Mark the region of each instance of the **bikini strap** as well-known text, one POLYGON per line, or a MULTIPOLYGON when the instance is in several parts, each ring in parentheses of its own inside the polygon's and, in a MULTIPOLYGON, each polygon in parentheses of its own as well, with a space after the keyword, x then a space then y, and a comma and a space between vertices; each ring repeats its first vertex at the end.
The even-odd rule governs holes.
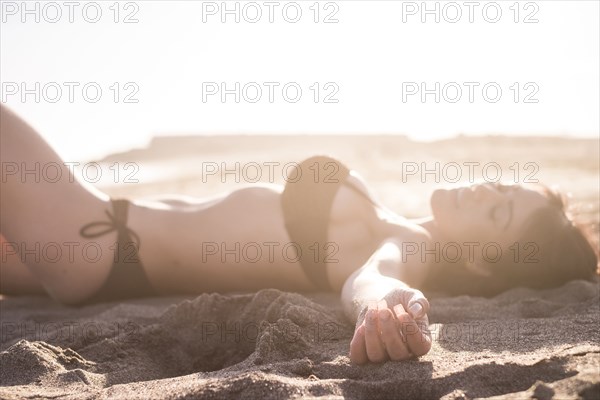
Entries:
POLYGON ((130 201, 127 199, 111 199, 113 213, 107 210, 104 211, 108 217, 108 221, 97 221, 86 224, 80 230, 80 236, 90 239, 99 237, 117 230, 119 242, 124 241, 130 242, 131 241, 126 239, 131 235, 139 249, 141 242, 139 237, 134 231, 127 227, 128 211, 130 201))

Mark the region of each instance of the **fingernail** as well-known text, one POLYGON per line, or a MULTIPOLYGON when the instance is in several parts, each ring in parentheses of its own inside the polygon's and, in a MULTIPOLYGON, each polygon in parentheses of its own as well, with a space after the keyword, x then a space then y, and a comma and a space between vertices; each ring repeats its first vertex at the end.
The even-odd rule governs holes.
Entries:
POLYGON ((414 318, 420 317, 422 312, 423 308, 420 303, 413 303, 409 308, 409 310, 411 314, 414 318))
POLYGON ((380 310, 379 313, 379 318, 385 321, 389 320, 390 316, 389 312, 386 311, 388 310, 380 310))
POLYGON ((393 307, 395 313, 399 316, 407 312, 405 310, 404 308, 401 304, 398 304, 393 307))

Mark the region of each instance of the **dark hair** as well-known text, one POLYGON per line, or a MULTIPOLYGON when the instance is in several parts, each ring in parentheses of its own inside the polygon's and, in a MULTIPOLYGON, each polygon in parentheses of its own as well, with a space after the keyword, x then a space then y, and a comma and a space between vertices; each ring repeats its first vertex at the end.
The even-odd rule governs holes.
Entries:
POLYGON ((598 255, 592 244, 591 232, 583 226, 573 222, 565 213, 566 203, 563 195, 542 186, 548 201, 548 205, 535 211, 527 220, 522 229, 520 237, 516 240, 510 250, 502 249, 501 257, 488 265, 492 276, 480 276, 466 269, 440 265, 434 265, 423 287, 425 291, 440 291, 451 295, 463 294, 485 296, 492 296, 513 287, 526 287, 539 289, 556 287, 575 279, 593 280, 598 274, 598 255))

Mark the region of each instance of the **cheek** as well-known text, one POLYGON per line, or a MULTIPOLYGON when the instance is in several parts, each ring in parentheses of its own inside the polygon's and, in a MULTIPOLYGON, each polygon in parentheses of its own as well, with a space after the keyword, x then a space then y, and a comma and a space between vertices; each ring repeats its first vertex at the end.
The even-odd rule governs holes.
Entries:
POLYGON ((481 243, 489 240, 491 231, 491 227, 486 225, 484 220, 473 212, 468 210, 456 210, 449 213, 446 217, 441 219, 441 223, 438 224, 441 230, 453 240, 459 243, 470 242, 481 243))
POLYGON ((467 215, 461 215, 460 218, 457 218, 449 229, 453 230, 453 239, 459 243, 468 242, 478 242, 481 238, 483 233, 471 215, 465 214, 467 215))
POLYGON ((457 207, 456 200, 456 190, 450 190, 440 189, 433 192, 431 199, 431 205, 433 216, 440 231, 452 240, 460 243, 465 242, 488 242, 494 227, 490 225, 488 218, 485 214, 485 210, 479 207, 457 207))

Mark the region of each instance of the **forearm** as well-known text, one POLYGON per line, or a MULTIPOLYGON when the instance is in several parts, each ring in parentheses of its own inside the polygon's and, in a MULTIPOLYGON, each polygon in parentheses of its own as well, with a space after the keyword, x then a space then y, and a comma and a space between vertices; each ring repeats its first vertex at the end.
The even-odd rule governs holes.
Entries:
POLYGON ((398 243, 391 240, 382 245, 362 268, 354 272, 347 280, 342 290, 342 301, 347 317, 356 324, 354 334, 350 344, 350 359, 355 363, 361 364, 368 361, 381 362, 389 359, 399 361, 426 354, 431 349, 431 337, 427 330, 428 324, 427 314, 430 304, 420 291, 412 288, 400 280, 401 255, 398 243), (372 302, 376 304, 376 310, 370 311, 372 302))
POLYGON ((388 241, 379 248, 362 268, 356 271, 347 280, 342 290, 341 299, 345 312, 348 318, 355 321, 361 312, 366 309, 369 303, 378 301, 388 293, 395 289, 409 287, 405 283, 393 277, 394 271, 398 271, 400 260, 400 251, 396 242, 388 241))
POLYGON ((342 293, 342 301, 346 315, 351 321, 357 321, 360 314, 366 312, 369 303, 376 302, 380 300, 387 294, 396 289, 409 287, 403 282, 393 278, 375 274, 361 277, 351 282, 347 280, 347 284, 344 287, 342 293))

